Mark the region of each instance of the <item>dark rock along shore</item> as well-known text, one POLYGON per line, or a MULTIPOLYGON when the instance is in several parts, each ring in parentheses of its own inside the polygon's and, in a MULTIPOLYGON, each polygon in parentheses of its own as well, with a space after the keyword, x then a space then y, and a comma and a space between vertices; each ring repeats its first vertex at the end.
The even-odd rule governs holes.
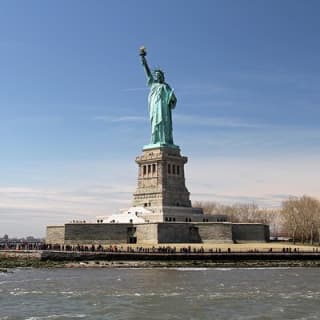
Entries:
POLYGON ((100 268, 157 268, 180 267, 206 267, 210 268, 221 267, 305 267, 320 267, 320 254, 317 252, 291 253, 285 252, 270 253, 243 252, 199 253, 201 254, 187 253, 165 253, 109 252, 85 252, 51 251, 21 251, 9 250, 7 251, 0 251, 0 272, 6 272, 7 269, 21 267, 46 268, 56 268, 63 267, 72 268, 85 267, 100 268))

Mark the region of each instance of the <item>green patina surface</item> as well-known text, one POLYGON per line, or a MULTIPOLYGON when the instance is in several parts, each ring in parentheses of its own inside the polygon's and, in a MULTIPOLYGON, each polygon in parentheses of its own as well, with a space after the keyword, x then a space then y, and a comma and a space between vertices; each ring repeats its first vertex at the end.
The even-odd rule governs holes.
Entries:
POLYGON ((154 76, 151 72, 146 59, 146 52, 144 47, 140 51, 140 55, 142 60, 142 64, 146 73, 149 89, 148 104, 149 116, 151 124, 151 141, 149 145, 144 146, 144 150, 159 147, 166 147, 179 148, 173 143, 172 126, 172 109, 175 108, 177 100, 173 89, 166 83, 163 71, 158 69, 154 71, 154 76))

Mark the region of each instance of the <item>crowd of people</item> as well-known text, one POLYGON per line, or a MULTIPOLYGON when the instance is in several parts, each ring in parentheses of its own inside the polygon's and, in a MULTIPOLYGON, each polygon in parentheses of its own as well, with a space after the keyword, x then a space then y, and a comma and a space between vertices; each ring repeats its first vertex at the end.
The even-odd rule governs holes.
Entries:
MULTIPOLYGON (((214 248, 205 248, 202 246, 196 246, 192 247, 191 245, 181 247, 171 246, 154 246, 150 247, 138 246, 130 246, 116 245, 102 246, 101 244, 83 245, 78 244, 76 245, 69 245, 37 243, 5 243, 0 244, 0 250, 45 250, 56 251, 79 252, 95 252, 118 253, 142 253, 175 254, 179 253, 183 254, 194 253, 192 254, 213 253, 235 253, 239 252, 256 253, 263 253, 267 252, 272 253, 276 252, 289 253, 297 253, 310 252, 310 249, 306 250, 302 250, 297 247, 269 248, 255 248, 243 249, 221 248, 218 247, 214 248)), ((318 248, 313 247, 311 252, 318 253, 318 248)))

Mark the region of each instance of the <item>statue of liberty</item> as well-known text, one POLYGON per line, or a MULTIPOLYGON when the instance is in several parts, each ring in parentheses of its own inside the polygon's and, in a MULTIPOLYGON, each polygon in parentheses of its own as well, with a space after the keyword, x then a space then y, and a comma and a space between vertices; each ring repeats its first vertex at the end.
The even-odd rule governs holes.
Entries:
POLYGON ((178 147, 173 144, 172 127, 172 115, 171 110, 175 108, 177 100, 173 91, 170 86, 166 83, 163 71, 159 69, 156 69, 153 76, 147 63, 146 56, 146 49, 143 47, 140 48, 140 55, 142 60, 142 64, 146 73, 148 85, 150 89, 148 100, 149 117, 151 122, 151 127, 152 131, 151 138, 151 144, 145 147, 166 145, 164 146, 178 147))

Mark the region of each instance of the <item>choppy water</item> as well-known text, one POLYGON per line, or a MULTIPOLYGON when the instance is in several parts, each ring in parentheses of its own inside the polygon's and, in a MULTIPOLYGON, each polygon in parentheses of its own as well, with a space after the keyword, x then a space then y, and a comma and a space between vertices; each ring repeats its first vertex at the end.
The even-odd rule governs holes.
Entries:
POLYGON ((226 319, 230 320, 255 319, 320 319, 320 269, 291 269, 286 269, 17 269, 12 273, 0 274, 0 320, 22 319, 29 320, 52 319, 139 319, 226 319))

